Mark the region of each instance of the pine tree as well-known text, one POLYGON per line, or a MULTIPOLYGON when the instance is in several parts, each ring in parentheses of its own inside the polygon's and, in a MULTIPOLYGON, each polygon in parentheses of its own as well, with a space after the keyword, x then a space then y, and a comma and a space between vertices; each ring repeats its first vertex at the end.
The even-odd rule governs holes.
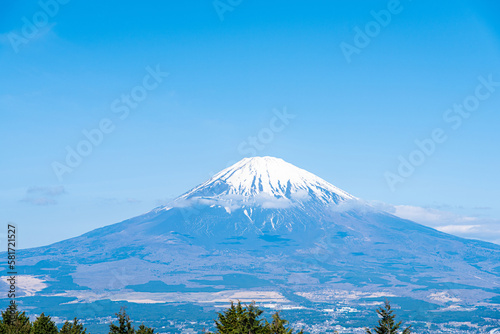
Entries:
MULTIPOLYGON (((278 311, 276 313, 272 315, 273 319, 272 322, 267 324, 267 328, 268 328, 270 334, 293 334, 293 330, 285 327, 289 322, 286 320, 281 318, 278 311)), ((301 334, 304 332, 302 331, 301 331, 297 334, 301 334)))
MULTIPOLYGON (((365 328, 367 334, 399 334, 399 329, 401 325, 401 321, 395 324, 395 316, 388 300, 385 301, 385 306, 380 308, 376 311, 381 318, 378 322, 378 326, 373 329, 374 332, 367 328, 365 328)), ((411 326, 410 326, 403 330, 402 334, 411 334, 410 330, 411 326)))
POLYGON ((14 306, 9 307, 6 311, 2 312, 2 319, 0 322, 0 334, 30 334, 32 330, 32 325, 28 317, 25 312, 21 312, 17 311, 17 305, 12 305, 14 306))
POLYGON ((72 323, 68 321, 66 321, 60 331, 60 334, 87 334, 86 330, 83 326, 83 325, 78 323, 78 319, 75 317, 72 323))
MULTIPOLYGON (((264 319, 260 319, 263 312, 256 306, 254 302, 244 308, 239 301, 237 305, 231 302, 231 306, 225 311, 218 313, 218 318, 215 322, 217 330, 215 334, 293 334, 293 330, 286 328, 288 321, 280 317, 278 311, 273 315, 273 319, 271 323, 264 319)), ((298 334, 303 334, 301 330, 298 334)))
POLYGON ((116 314, 118 321, 118 326, 114 325, 115 324, 110 324, 110 329, 109 334, 134 334, 134 329, 131 322, 130 317, 126 314, 125 310, 126 309, 122 307, 120 311, 121 312, 116 313, 116 314))
POLYGON ((263 319, 259 319, 263 312, 256 306, 253 301, 251 304, 247 306, 245 314, 246 315, 243 319, 242 333, 261 334, 259 333, 267 334, 267 327, 266 327, 263 319))
POLYGON ((240 301, 236 307, 231 300, 231 304, 229 308, 223 312, 218 312, 218 320, 215 320, 216 327, 217 329, 217 333, 224 334, 231 334, 237 326, 238 321, 243 317, 243 310, 240 301))
POLYGON ((218 313, 218 318, 215 322, 218 334, 237 334, 235 333, 267 334, 265 324, 263 324, 263 320, 259 319, 263 311, 257 308, 254 303, 250 304, 246 308, 242 306, 240 301, 236 306, 232 301, 230 306, 226 311, 218 313))
POLYGON ((141 324, 136 332, 136 334, 154 334, 154 329, 147 327, 143 324, 141 324))
POLYGON ((35 321, 33 324, 32 333, 33 334, 56 334, 58 333, 58 329, 54 322, 54 321, 51 320, 50 316, 45 316, 43 312, 35 321))

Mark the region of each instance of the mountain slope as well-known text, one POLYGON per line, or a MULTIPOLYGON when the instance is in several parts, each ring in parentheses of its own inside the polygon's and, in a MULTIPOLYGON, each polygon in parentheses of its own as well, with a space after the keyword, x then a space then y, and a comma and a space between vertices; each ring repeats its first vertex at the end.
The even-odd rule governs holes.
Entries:
MULTIPOLYGON (((451 320, 454 312, 460 312, 456 317, 482 327, 485 321, 498 315, 500 288, 500 247, 489 243, 458 238, 372 208, 357 198, 310 173, 276 158, 265 157, 244 159, 166 205, 134 218, 95 230, 78 237, 47 246, 20 252, 23 273, 47 286, 24 299, 27 305, 41 298, 63 298, 68 305, 91 305, 104 300, 165 305, 182 304, 216 306, 231 299, 256 300, 264 305, 273 305, 297 310, 298 320, 306 309, 316 314, 308 318, 310 322, 324 313, 325 308, 351 307, 362 314, 375 302, 386 297, 396 298, 403 307, 414 310, 417 304, 421 312, 410 315, 422 326, 429 321, 430 310, 451 320), (480 310, 489 316, 479 321, 470 309, 480 310)), ((92 313, 94 317, 103 315, 103 309, 92 313)))

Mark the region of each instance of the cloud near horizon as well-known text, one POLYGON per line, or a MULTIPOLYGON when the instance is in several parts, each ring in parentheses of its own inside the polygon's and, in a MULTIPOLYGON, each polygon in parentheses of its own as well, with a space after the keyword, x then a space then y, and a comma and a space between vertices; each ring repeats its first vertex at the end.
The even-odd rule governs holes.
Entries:
MULTIPOLYGON (((500 245, 500 220, 488 218, 460 215, 452 212, 434 208, 405 205, 393 205, 375 201, 371 202, 367 202, 360 200, 352 200, 342 202, 338 204, 329 206, 329 210, 333 212, 343 212, 353 210, 368 212, 372 210, 381 210, 402 218, 460 237, 480 240, 493 243, 500 245)), ((294 201, 304 197, 300 194, 292 200, 284 198, 275 198, 262 193, 249 201, 241 196, 234 195, 230 195, 219 197, 180 199, 175 200, 165 205, 169 207, 176 207, 185 208, 200 205, 204 205, 209 206, 214 205, 224 207, 232 211, 244 205, 257 205, 266 209, 285 209, 295 205, 294 201)), ((448 206, 440 206, 443 207, 452 208, 448 206)))
POLYGON ((500 244, 500 220, 495 219, 469 216, 461 215, 446 211, 433 208, 428 208, 406 205, 392 205, 384 204, 384 210, 401 218, 410 220, 436 229, 440 231, 464 238, 476 239, 493 243, 500 244))
POLYGON ((29 204, 40 206, 55 205, 58 203, 55 198, 60 196, 66 194, 66 189, 62 186, 30 186, 26 191, 24 198, 19 201, 29 204))
POLYGON ((234 195, 228 195, 217 197, 206 197, 208 198, 197 197, 186 199, 176 199, 169 203, 165 204, 166 206, 177 207, 186 207, 200 205, 212 206, 213 205, 224 207, 233 210, 246 205, 257 205, 269 209, 283 209, 288 208, 294 205, 292 201, 286 198, 277 198, 264 194, 260 194, 250 199, 250 200, 242 196, 234 195))

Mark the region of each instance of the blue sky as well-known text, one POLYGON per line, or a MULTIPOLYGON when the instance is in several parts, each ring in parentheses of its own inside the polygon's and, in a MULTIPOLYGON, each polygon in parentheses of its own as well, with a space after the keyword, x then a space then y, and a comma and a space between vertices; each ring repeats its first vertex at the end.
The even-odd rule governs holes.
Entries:
POLYGON ((499 166, 500 87, 480 87, 482 96, 488 93, 459 124, 444 118, 454 105, 473 101, 478 87, 485 81, 500 82, 500 5, 494 1, 459 1, 440 3, 429 1, 286 1, 198 1, 96 2, 44 0, 6 3, 0 16, 0 149, 0 206, 3 221, 18 224, 20 247, 44 245, 143 213, 186 191, 230 164, 251 154, 251 137, 260 138, 254 153, 280 157, 319 176, 354 195, 386 206, 391 211, 454 234, 500 242, 500 190, 499 166), (386 179, 388 173, 398 175, 399 158, 418 157, 416 140, 425 141, 439 128, 447 139, 435 147, 411 173, 391 188, 386 179), (64 166, 68 148, 75 150, 86 139, 83 131, 97 130, 104 121, 106 131, 70 172, 54 173, 54 161, 64 166), (292 114, 287 125, 269 134, 268 130, 276 113, 292 114), (341 46, 348 44, 358 49, 347 58, 341 46), (369 42, 360 43, 356 32, 367 30, 369 42), (122 96, 135 94, 139 102, 127 105, 122 96), (376 24, 374 16, 389 12, 391 18, 376 24))

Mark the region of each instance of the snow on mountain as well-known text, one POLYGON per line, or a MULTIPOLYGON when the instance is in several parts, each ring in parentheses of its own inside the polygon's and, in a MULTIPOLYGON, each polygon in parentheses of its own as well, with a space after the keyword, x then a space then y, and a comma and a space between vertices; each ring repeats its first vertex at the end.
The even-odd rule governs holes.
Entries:
MULTIPOLYGON (((87 320, 92 321, 116 312, 125 300, 132 304, 149 305, 146 313, 156 319, 159 314, 173 319, 179 307, 187 307, 202 318, 205 307, 218 307, 236 299, 264 303, 279 303, 280 307, 296 309, 295 320, 308 319, 308 325, 328 322, 322 310, 350 308, 358 311, 336 321, 350 323, 357 313, 360 327, 368 312, 373 313, 372 305, 388 296, 399 305, 418 330, 422 330, 429 323, 459 322, 489 328, 499 325, 484 319, 500 319, 500 246, 477 241, 458 238, 364 205, 362 201, 316 176, 276 157, 245 158, 175 200, 169 206, 161 207, 139 216, 94 230, 78 237, 35 249, 19 250, 19 272, 42 280, 47 287, 38 284, 32 295, 23 295, 23 304, 38 313, 67 309, 69 318, 75 315, 70 306, 80 307, 76 314, 90 312, 87 320)), ((460 333, 454 330, 437 331, 434 327, 429 333, 460 333)))
POLYGON ((357 199, 355 197, 311 173, 286 162, 282 159, 271 157, 254 157, 244 159, 214 175, 211 179, 179 197, 176 201, 193 200, 203 200, 218 204, 237 203, 255 204, 267 208, 283 208, 292 204, 312 201, 316 204, 338 204, 345 201, 357 199))

